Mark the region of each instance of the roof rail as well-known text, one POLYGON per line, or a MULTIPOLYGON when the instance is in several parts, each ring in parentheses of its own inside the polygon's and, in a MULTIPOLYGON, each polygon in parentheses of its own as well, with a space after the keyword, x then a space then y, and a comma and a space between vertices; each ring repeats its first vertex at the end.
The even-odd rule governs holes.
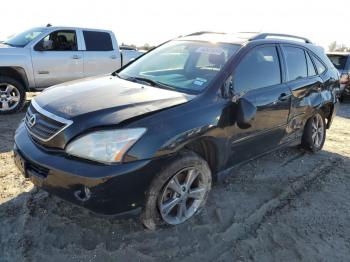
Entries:
POLYGON ((265 39, 269 37, 274 37, 279 38, 277 37, 286 38, 290 38, 299 39, 305 41, 305 43, 313 44, 311 43, 313 42, 306 38, 298 36, 286 34, 272 33, 261 33, 249 39, 249 41, 259 40, 261 39, 265 39))
POLYGON ((225 34, 224 32, 220 32, 208 31, 198 31, 200 32, 196 32, 186 35, 187 36, 195 36, 205 34, 225 34))

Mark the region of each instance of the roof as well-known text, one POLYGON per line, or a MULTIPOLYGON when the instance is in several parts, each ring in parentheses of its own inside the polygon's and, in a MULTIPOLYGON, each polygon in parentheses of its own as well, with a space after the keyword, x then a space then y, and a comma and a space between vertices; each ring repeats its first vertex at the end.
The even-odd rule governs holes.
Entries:
POLYGON ((185 36, 180 38, 182 40, 187 40, 192 41, 190 40, 197 41, 203 41, 216 43, 218 42, 223 43, 242 44, 248 41, 247 40, 246 38, 242 38, 235 34, 219 33, 214 33, 206 32, 204 33, 196 33, 185 36))
POLYGON ((43 26, 44 27, 35 27, 42 30, 45 29, 52 31, 53 30, 70 30, 74 29, 85 30, 104 31, 104 32, 111 31, 107 29, 85 28, 76 27, 72 26, 74 27, 64 26, 51 26, 47 27, 43 26))

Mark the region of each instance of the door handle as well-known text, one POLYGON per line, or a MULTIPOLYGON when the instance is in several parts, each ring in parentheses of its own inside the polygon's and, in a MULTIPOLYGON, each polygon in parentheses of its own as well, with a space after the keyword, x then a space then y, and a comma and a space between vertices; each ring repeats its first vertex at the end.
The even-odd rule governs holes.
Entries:
POLYGON ((284 93, 280 94, 280 96, 278 98, 279 101, 285 101, 289 99, 291 95, 286 93, 284 93))
POLYGON ((111 55, 110 58, 112 59, 116 59, 118 57, 115 55, 111 55))
POLYGON ((78 55, 74 55, 73 54, 72 59, 80 59, 82 57, 78 55))

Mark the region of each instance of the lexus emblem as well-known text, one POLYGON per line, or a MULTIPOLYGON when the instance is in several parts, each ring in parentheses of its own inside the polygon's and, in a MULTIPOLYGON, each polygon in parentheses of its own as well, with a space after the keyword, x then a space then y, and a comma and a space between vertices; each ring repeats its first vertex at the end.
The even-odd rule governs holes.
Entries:
POLYGON ((31 116, 30 117, 28 121, 28 125, 31 127, 33 127, 36 123, 36 115, 34 114, 31 116))

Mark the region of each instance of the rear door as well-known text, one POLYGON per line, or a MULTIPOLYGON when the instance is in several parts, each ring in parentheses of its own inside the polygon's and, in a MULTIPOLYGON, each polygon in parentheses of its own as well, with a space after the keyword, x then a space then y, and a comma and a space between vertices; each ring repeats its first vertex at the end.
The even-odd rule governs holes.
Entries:
POLYGON ((76 30, 57 30, 49 34, 36 44, 31 51, 33 68, 36 86, 40 88, 46 87, 68 81, 81 78, 83 77, 83 54, 79 50, 76 30))
POLYGON ((286 134, 286 130, 290 107, 290 103, 291 93, 287 85, 282 82, 282 67, 279 50, 276 45, 259 45, 248 52, 243 58, 233 73, 233 84, 234 92, 243 94, 242 98, 247 100, 257 107, 257 113, 249 128, 242 129, 236 125, 230 127, 229 132, 231 153, 230 160, 231 165, 243 161, 263 153, 281 144, 286 134))
POLYGON ((318 99, 321 103, 320 94, 323 87, 323 79, 319 76, 327 69, 324 65, 316 59, 312 59, 313 55, 306 50, 298 46, 288 45, 282 45, 282 49, 286 64, 286 80, 288 85, 292 92, 292 102, 290 120, 291 124, 290 127, 294 133, 302 130, 305 115, 311 114, 312 109, 311 104, 316 104, 318 99))
POLYGON ((82 33, 85 44, 84 59, 84 76, 91 76, 109 73, 113 72, 120 68, 121 64, 121 58, 117 43, 114 43, 113 38, 109 32, 101 31, 82 30, 82 33))

